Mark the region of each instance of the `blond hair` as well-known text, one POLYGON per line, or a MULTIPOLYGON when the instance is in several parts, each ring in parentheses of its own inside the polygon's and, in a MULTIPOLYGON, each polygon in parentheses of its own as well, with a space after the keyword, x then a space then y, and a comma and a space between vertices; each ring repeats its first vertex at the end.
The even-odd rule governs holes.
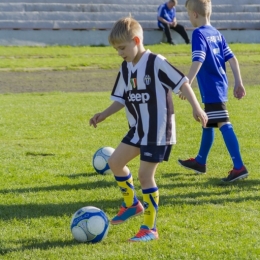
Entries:
POLYGON ((140 40, 141 43, 143 40, 143 30, 141 26, 136 20, 131 17, 126 17, 118 20, 114 25, 108 37, 108 40, 111 45, 118 43, 126 42, 130 42, 133 38, 137 36, 140 40))
POLYGON ((204 17, 210 17, 212 10, 211 0, 186 0, 185 6, 186 8, 195 12, 204 17))

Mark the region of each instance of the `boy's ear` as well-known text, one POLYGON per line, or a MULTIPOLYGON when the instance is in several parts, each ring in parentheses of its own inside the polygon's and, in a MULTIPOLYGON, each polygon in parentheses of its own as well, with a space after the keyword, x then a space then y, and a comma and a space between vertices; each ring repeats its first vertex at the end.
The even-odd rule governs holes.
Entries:
POLYGON ((198 13, 196 12, 194 12, 194 17, 197 18, 198 18, 198 13))
POLYGON ((134 40, 137 46, 138 45, 140 44, 140 39, 136 36, 135 35, 134 40))

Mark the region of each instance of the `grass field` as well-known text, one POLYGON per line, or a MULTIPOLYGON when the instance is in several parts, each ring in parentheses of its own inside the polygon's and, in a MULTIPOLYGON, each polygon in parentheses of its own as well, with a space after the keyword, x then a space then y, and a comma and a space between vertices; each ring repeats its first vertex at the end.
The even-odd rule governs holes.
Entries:
MULTIPOLYGON (((110 219, 116 214, 122 200, 121 195, 112 175, 103 176, 94 172, 91 162, 93 153, 102 146, 116 147, 127 129, 125 118, 123 111, 105 121, 96 129, 89 127, 88 120, 92 115, 110 104, 109 92, 79 93, 51 92, 46 93, 0 94, 0 227, 1 231, 0 248, 0 259, 101 259, 151 259, 189 259, 221 260, 260 259, 260 183, 259 174, 260 164, 258 160, 260 147, 259 138, 260 84, 247 85, 247 96, 241 101, 234 100, 230 89, 228 106, 230 117, 239 140, 242 156, 250 174, 246 180, 227 185, 221 184, 220 179, 227 176, 232 164, 222 139, 220 131, 216 129, 215 141, 208 159, 208 171, 206 175, 196 175, 180 167, 176 162, 177 158, 196 156, 200 140, 201 126, 192 119, 191 109, 187 102, 173 96, 175 105, 177 126, 177 145, 173 148, 170 161, 159 166, 156 178, 160 193, 160 204, 157 225, 160 237, 158 241, 130 244, 126 240, 137 232, 142 221, 142 216, 138 217, 118 226, 111 226, 107 237, 103 242, 96 244, 81 244, 73 240, 69 226, 71 217, 76 210, 84 206, 91 205, 103 209, 110 219)), ((9 70, 46 67, 45 62, 41 63, 40 55, 53 56, 49 65, 51 69, 57 69, 59 63, 64 65, 59 67, 71 71, 64 64, 74 64, 72 60, 80 53, 95 57, 96 52, 111 56, 111 62, 106 63, 107 68, 114 68, 120 61, 111 48, 75 48, 70 47, 30 48, 0 47, 1 69, 9 70), (8 61, 13 54, 17 62, 11 66, 8 61), (24 56, 27 62, 19 63, 18 57, 24 56), (67 57, 62 63, 58 61, 61 56, 67 57)), ((249 45, 234 45, 233 50, 239 54, 244 66, 254 66, 259 71, 260 45, 249 45)), ((129 164, 135 180, 137 195, 142 200, 140 186, 137 178, 138 163, 137 159, 129 164)), ((187 46, 178 46, 184 53, 178 57, 178 62, 184 63, 190 59, 187 46)), ((148 47, 167 56, 170 51, 159 45, 148 47)), ((102 65, 102 58, 95 63, 102 65)), ((195 92, 200 100, 198 91, 195 87, 195 92)), ((248 75, 249 80, 255 75, 248 75)), ((80 67, 78 62, 75 68, 80 67)))

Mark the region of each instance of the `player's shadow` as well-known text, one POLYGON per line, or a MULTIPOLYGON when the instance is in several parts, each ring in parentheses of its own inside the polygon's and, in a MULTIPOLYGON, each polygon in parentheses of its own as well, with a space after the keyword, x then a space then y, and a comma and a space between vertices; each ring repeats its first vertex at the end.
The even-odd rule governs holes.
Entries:
MULTIPOLYGON (((22 252, 28 250, 40 249, 41 250, 47 250, 51 248, 63 248, 70 247, 74 245, 78 244, 78 242, 72 239, 69 241, 58 241, 60 240, 54 241, 47 241, 45 242, 35 240, 37 239, 32 239, 30 240, 23 240, 22 242, 19 240, 18 244, 23 243, 20 248, 5 248, 4 246, 0 246, 0 255, 6 255, 11 252, 22 252)), ((9 242, 11 243, 14 244, 17 244, 17 240, 13 240, 9 242)), ((87 243, 84 245, 88 245, 87 243)))
POLYGON ((61 175, 65 178, 75 179, 77 178, 84 177, 89 178, 94 176, 98 176, 99 180, 96 180, 96 179, 91 182, 88 181, 76 184, 67 184, 69 183, 56 185, 41 186, 22 188, 12 189, 2 189, 0 190, 0 194, 17 193, 38 192, 42 192, 46 191, 50 192, 55 191, 59 191, 80 190, 90 190, 98 188, 107 188, 111 187, 115 185, 115 180, 110 178, 110 179, 105 176, 100 176, 96 173, 81 173, 77 174, 71 174, 67 176, 65 175, 61 175))
POLYGON ((162 173, 163 178, 171 179, 172 182, 168 182, 167 184, 158 184, 159 188, 163 188, 166 190, 166 194, 160 194, 160 204, 167 205, 178 205, 189 204, 193 205, 214 204, 223 204, 229 202, 233 202, 238 203, 243 202, 247 200, 256 201, 260 200, 260 196, 252 195, 252 190, 259 191, 260 180, 251 179, 247 179, 239 180, 235 182, 231 183, 227 183, 221 182, 219 178, 208 178, 205 180, 201 180, 201 175, 174 173, 162 173), (173 195, 171 194, 167 195, 167 190, 171 190, 180 187, 188 188, 186 193, 177 193, 173 195), (241 191, 248 191, 248 195, 241 196, 241 191), (187 181, 187 176, 191 176, 193 178, 188 183, 187 181), (215 186, 218 187, 217 191, 211 189, 215 186), (199 187, 195 191, 191 191, 195 187, 199 187), (236 197, 236 189, 239 191, 236 197), (197 176, 198 180, 194 180, 197 176))
MULTIPOLYGON (((3 201, 0 205, 0 219, 5 220, 14 219, 37 218, 47 216, 51 216, 72 215, 75 211, 84 206, 94 206, 100 208, 105 211, 105 212, 111 208, 118 208, 122 201, 118 200, 115 200, 109 196, 108 196, 106 200, 103 199, 99 201, 97 198, 92 199, 88 199, 87 194, 82 203, 82 196, 79 201, 68 203, 61 203, 57 204, 53 203, 40 204, 36 203, 24 204, 5 204, 3 201)), ((88 192, 92 190, 101 189, 105 189, 117 186, 113 176, 103 176, 96 173, 82 173, 74 174, 62 175, 62 177, 67 178, 74 179, 79 178, 86 177, 86 181, 79 183, 73 183, 60 184, 55 185, 41 186, 12 189, 4 189, 0 190, 0 194, 26 194, 23 196, 29 196, 30 193, 46 192, 50 193, 54 192, 55 196, 57 191, 69 191, 82 190, 88 192)))
POLYGON ((58 217, 67 215, 69 220, 72 215, 75 212, 80 208, 84 206, 94 206, 101 209, 106 213, 112 209, 118 208, 122 201, 121 199, 103 199, 99 201, 96 200, 92 201, 87 199, 87 196, 84 202, 80 201, 80 202, 65 203, 61 204, 62 203, 56 204, 52 203, 44 204, 31 203, 31 204, 8 205, 0 204, 1 211, 0 212, 0 219, 6 221, 13 219, 27 219, 44 217, 48 216, 49 217, 58 217))

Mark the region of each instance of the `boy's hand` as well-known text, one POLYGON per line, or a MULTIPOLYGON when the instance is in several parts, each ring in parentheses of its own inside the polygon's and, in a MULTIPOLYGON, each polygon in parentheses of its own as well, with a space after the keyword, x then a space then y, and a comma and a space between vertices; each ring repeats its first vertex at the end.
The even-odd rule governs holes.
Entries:
POLYGON ((181 91, 179 94, 178 94, 180 99, 185 100, 186 100, 186 98, 182 93, 181 91))
POLYGON ((98 113, 94 115, 89 121, 89 125, 92 126, 92 125, 96 128, 98 123, 99 123, 105 120, 105 118, 102 113, 98 113))
POLYGON ((235 98, 239 99, 243 98, 246 94, 246 93, 245 89, 243 85, 235 85, 233 92, 235 98))
POLYGON ((116 101, 114 101, 110 106, 103 111, 96 114, 89 120, 89 124, 90 126, 92 125, 96 128, 98 123, 102 122, 103 121, 110 116, 115 113, 122 109, 124 106, 124 105, 116 101))
POLYGON ((196 110, 193 110, 193 116, 195 119, 197 121, 201 123, 203 127, 206 127, 208 120, 207 114, 200 108, 196 110))

